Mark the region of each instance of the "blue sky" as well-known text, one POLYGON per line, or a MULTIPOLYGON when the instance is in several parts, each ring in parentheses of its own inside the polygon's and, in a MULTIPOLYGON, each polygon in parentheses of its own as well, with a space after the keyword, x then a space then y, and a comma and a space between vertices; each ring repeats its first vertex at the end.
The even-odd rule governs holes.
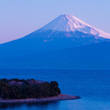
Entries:
POLYGON ((19 38, 24 36, 35 30, 36 30, 55 18, 61 14, 72 14, 82 20, 89 24, 106 32, 110 33, 110 0, 0 0, 0 43, 6 42, 11 40, 19 38))

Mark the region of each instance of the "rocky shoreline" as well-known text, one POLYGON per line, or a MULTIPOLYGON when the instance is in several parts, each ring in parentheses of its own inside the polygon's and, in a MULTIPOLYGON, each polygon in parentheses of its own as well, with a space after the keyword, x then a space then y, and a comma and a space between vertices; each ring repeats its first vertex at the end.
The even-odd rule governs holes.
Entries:
POLYGON ((65 100, 69 100, 78 99, 81 97, 69 95, 64 94, 60 94, 60 95, 52 97, 44 98, 37 99, 33 98, 25 99, 20 99, 6 100, 0 100, 0 104, 5 104, 18 103, 36 103, 49 102, 58 101, 65 100))

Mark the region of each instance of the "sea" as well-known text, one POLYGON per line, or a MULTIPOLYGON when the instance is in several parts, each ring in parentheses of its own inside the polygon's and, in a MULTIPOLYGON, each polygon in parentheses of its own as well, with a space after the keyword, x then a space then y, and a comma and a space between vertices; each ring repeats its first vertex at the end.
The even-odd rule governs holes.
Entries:
POLYGON ((64 94, 79 96, 80 96, 80 99, 71 100, 59 101, 46 103, 42 103, 36 104, 37 103, 31 104, 20 104, 4 105, 0 105, 0 109, 3 110, 110 110, 110 70, 68 70, 62 69, 58 70, 54 69, 41 70, 35 69, 15 69, 11 70, 0 70, 0 79, 5 78, 10 79, 14 78, 25 79, 33 79, 45 81, 57 81, 61 90, 61 93, 64 94))

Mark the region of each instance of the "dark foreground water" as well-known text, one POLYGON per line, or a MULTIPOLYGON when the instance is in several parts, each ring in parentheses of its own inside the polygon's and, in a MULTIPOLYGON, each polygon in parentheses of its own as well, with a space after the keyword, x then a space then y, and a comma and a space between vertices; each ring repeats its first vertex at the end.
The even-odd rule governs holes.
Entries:
POLYGON ((35 104, 30 104, 14 105, 4 106, 0 109, 5 110, 110 110, 110 70, 0 70, 0 78, 6 78, 10 79, 13 78, 28 79, 33 78, 37 80, 52 81, 56 81, 61 85, 59 85, 62 91, 62 93, 72 95, 76 95, 81 97, 81 99, 73 100, 61 101, 49 103, 35 104))

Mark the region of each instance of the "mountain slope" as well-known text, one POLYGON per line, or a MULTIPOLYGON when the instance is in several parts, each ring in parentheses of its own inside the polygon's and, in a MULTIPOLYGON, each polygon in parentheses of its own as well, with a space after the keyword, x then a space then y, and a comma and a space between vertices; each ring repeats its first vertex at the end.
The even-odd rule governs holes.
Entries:
POLYGON ((61 15, 51 22, 45 26, 38 30, 20 39, 15 40, 7 43, 1 44, 0 45, 0 58, 3 58, 20 56, 32 54, 38 53, 36 54, 52 51, 65 49, 67 48, 79 46, 95 43, 97 43, 110 40, 110 35, 95 28, 87 24, 75 17, 71 15, 67 15, 67 14, 65 15, 61 15))
POLYGON ((108 41, 110 37, 110 35, 95 28, 85 23, 72 15, 64 14, 66 15, 61 15, 45 26, 38 30, 28 35, 23 37, 24 38, 19 39, 6 43, 0 45, 0 58, 19 56, 32 54, 36 53, 40 53, 48 51, 60 50, 63 49, 73 47, 85 45, 95 43, 106 41, 108 41))

